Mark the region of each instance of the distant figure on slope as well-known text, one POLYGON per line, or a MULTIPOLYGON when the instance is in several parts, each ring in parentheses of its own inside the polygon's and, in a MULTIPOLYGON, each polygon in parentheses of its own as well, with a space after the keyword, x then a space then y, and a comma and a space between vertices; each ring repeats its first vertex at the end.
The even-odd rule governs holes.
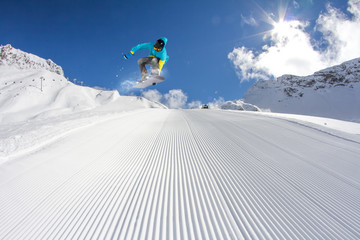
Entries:
POLYGON ((166 63, 169 58, 166 51, 165 46, 167 42, 167 38, 163 37, 161 38, 155 42, 143 43, 133 47, 129 53, 122 56, 126 59, 127 59, 134 55, 136 51, 146 49, 150 49, 150 55, 147 57, 141 58, 138 60, 138 64, 140 68, 141 72, 141 81, 145 81, 148 77, 148 72, 145 66, 146 65, 152 65, 151 76, 159 76, 164 64, 166 63))

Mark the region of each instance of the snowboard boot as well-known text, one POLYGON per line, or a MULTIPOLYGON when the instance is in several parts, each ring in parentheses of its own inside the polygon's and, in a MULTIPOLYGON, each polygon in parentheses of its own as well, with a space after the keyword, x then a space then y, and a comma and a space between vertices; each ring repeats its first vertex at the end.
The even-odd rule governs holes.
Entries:
POLYGON ((154 68, 153 68, 150 75, 152 79, 154 76, 155 78, 159 76, 160 76, 160 71, 158 69, 154 68))
POLYGON ((142 75, 140 82, 142 82, 146 81, 149 77, 147 74, 143 74, 145 75, 142 75))

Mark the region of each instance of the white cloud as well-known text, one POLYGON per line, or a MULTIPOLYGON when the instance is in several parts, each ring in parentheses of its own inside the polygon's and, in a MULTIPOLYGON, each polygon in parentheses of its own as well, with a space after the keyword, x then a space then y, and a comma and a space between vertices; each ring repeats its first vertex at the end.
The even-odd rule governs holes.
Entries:
POLYGON ((117 88, 121 94, 128 93, 132 91, 133 90, 133 86, 136 85, 136 80, 125 80, 119 83, 117 88))
POLYGON ((347 10, 354 16, 350 19, 343 13, 329 5, 327 7, 327 12, 320 15, 316 23, 316 30, 322 33, 327 43, 326 48, 318 50, 314 48, 314 44, 319 44, 319 40, 311 39, 310 34, 306 32, 307 23, 296 20, 280 22, 274 24, 274 28, 271 32, 264 35, 264 40, 269 40, 270 43, 263 46, 262 51, 257 53, 244 47, 236 48, 228 54, 228 57, 234 65, 237 73, 241 81, 252 79, 266 79, 283 75, 283 74, 308 75, 320 69, 346 61, 360 56, 360 30, 360 0, 349 0, 347 10))
POLYGON ((242 15, 241 16, 242 24, 245 24, 253 26, 257 26, 258 24, 254 17, 250 16, 251 17, 246 17, 242 15))
POLYGON ((151 101, 160 102, 161 102, 161 101, 163 97, 161 93, 157 90, 150 90, 142 92, 142 95, 146 98, 151 101))
POLYGON ((360 1, 358 0, 349 0, 348 5, 349 5, 348 10, 355 18, 359 20, 360 18, 360 1))
POLYGON ((261 66, 258 59, 251 50, 247 50, 244 46, 240 48, 236 48, 230 53, 229 53, 228 57, 232 62, 234 64, 238 77, 243 80, 247 80, 252 78, 259 79, 267 78, 269 75, 269 68, 268 70, 266 66, 261 66))
POLYGON ((175 109, 176 108, 182 108, 186 107, 187 100, 188 98, 187 96, 182 90, 178 89, 175 89, 171 90, 167 93, 163 95, 157 90, 149 90, 142 92, 142 96, 148 99, 149 100, 159 102, 167 106, 167 107, 175 109))
POLYGON ((172 89, 174 90, 170 90, 169 93, 165 94, 164 97, 165 101, 164 104, 168 106, 170 108, 183 108, 186 104, 188 97, 179 89, 172 89))
POLYGON ((189 103, 188 104, 188 108, 192 109, 196 109, 201 107, 202 106, 202 102, 200 101, 193 101, 189 103))
POLYGON ((320 16, 317 21, 317 30, 324 34, 324 38, 327 42, 329 47, 324 52, 325 58, 329 59, 333 62, 339 63, 347 60, 355 58, 360 57, 360 11, 360 0, 349 0, 348 5, 349 5, 347 10, 352 14, 352 18, 348 18, 344 13, 328 4, 326 13, 321 15, 320 16))
POLYGON ((295 8, 299 8, 300 6, 298 2, 294 0, 293 3, 293 5, 295 8))
MULTIPOLYGON (((130 93, 134 90, 133 86, 137 84, 138 77, 138 73, 136 72, 134 72, 127 76, 121 76, 118 80, 117 84, 117 88, 120 94, 128 94, 130 93)), ((121 69, 120 71, 122 71, 121 69)))
POLYGON ((208 103, 209 107, 213 109, 216 108, 218 108, 218 106, 225 102, 225 101, 223 97, 218 97, 220 98, 214 98, 213 101, 208 103))

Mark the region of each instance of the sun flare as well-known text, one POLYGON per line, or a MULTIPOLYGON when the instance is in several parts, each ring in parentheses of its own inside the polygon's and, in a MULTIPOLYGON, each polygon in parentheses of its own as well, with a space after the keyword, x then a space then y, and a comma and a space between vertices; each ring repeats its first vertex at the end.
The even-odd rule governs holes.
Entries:
POLYGON ((273 28, 272 32, 279 35, 284 35, 288 32, 289 28, 289 23, 285 21, 281 20, 280 21, 273 24, 273 28))

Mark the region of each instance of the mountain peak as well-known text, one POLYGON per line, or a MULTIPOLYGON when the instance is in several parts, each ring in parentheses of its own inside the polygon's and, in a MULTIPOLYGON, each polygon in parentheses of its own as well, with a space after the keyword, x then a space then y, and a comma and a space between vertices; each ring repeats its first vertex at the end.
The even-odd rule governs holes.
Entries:
POLYGON ((62 76, 64 76, 64 72, 61 66, 56 64, 50 59, 46 60, 35 55, 21 51, 21 50, 13 48, 10 44, 4 46, 0 46, 0 66, 2 65, 13 66, 19 69, 42 69, 50 71, 62 76))

